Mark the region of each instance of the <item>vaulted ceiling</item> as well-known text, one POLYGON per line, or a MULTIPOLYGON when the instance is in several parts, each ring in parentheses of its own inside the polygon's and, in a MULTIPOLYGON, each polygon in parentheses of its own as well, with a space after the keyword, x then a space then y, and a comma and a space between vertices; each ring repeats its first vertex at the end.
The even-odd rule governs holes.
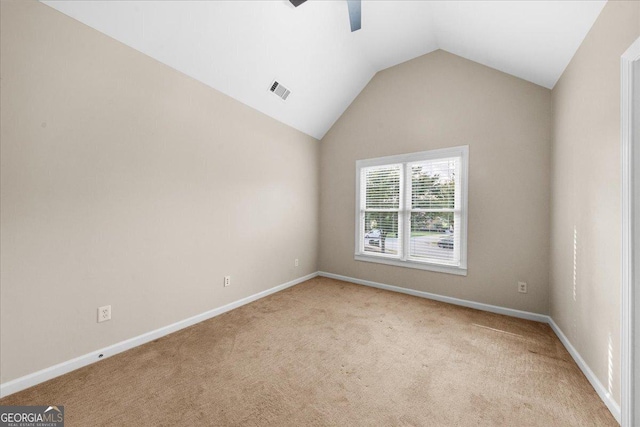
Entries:
POLYGON ((318 139, 322 137, 378 71, 438 49, 447 51, 548 88, 553 88, 607 1, 389 1, 375 0, 362 2, 362 30, 350 33, 346 1, 310 0, 295 9, 287 0, 268 1, 42 1, 63 13, 282 122, 318 139), (268 90, 275 79, 292 91, 285 102, 268 90))

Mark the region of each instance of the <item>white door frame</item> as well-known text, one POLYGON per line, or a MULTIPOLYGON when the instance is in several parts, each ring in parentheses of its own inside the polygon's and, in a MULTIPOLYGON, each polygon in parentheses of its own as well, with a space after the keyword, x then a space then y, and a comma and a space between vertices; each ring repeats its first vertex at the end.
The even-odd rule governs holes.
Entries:
POLYGON ((639 359, 638 349, 640 345, 640 329, 635 318, 640 315, 640 253, 640 234, 636 235, 636 230, 640 231, 640 168, 640 149, 637 145, 640 140, 640 129, 634 129, 634 115, 640 114, 640 100, 637 95, 638 91, 634 89, 633 65, 640 67, 640 37, 631 46, 621 57, 621 124, 622 190, 622 251, 621 352, 621 427, 632 427, 640 418, 640 385, 636 379, 639 359), (636 147, 632 146, 635 138, 636 147))

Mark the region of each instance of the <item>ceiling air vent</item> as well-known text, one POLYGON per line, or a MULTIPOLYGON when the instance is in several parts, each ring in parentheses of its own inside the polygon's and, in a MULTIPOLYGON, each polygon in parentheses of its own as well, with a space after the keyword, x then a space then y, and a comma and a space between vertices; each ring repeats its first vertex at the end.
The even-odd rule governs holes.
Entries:
POLYGON ((290 94, 292 92, 286 88, 276 81, 274 81, 270 87, 269 91, 280 97, 281 99, 286 100, 290 94))

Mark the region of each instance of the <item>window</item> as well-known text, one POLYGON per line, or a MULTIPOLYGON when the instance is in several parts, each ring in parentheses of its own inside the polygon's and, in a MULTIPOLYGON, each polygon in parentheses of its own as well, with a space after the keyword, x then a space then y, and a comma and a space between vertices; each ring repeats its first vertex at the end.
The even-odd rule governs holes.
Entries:
POLYGON ((468 146, 356 161, 356 227, 355 260, 374 262, 465 275, 467 269, 466 250, 468 146))

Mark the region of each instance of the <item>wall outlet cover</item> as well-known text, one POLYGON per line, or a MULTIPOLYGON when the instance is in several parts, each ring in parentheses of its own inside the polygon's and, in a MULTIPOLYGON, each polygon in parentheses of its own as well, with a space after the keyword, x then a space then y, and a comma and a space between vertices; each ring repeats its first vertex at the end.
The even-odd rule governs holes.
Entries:
POLYGON ((97 320, 99 323, 111 320, 111 307, 112 306, 108 305, 107 306, 103 306, 98 308, 98 316, 97 320))
POLYGON ((518 292, 523 293, 527 293, 527 283, 525 282, 518 282, 518 292))

